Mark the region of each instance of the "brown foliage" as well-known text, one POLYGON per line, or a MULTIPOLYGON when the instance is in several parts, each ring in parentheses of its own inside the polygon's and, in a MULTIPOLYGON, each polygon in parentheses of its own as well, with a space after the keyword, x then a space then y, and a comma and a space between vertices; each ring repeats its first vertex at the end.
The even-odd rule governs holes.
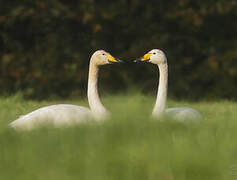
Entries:
MULTIPOLYGON (((39 0, 31 1, 27 0, 21 1, 0 1, 0 93, 13 93, 21 90, 26 96, 40 98, 50 95, 67 96, 72 92, 85 95, 86 90, 88 63, 91 53, 98 49, 105 49, 121 59, 131 60, 142 55, 146 51, 156 47, 162 49, 167 53, 170 70, 170 92, 172 96, 197 98, 212 97, 237 98, 237 43, 237 26, 236 22, 237 16, 237 4, 235 0, 226 1, 222 0, 196 1, 187 0, 173 1, 149 1, 121 0, 113 2, 92 0, 66 1, 46 1, 39 0)), ((103 79, 101 86, 108 90, 124 90, 135 84, 151 92, 156 86, 157 76, 155 70, 148 65, 127 64, 123 66, 111 67, 103 67, 101 75, 103 79)))

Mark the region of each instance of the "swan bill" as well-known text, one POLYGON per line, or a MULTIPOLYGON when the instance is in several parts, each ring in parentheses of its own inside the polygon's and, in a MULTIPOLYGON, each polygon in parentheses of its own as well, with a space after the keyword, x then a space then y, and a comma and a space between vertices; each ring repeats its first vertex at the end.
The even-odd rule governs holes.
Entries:
POLYGON ((107 53, 106 55, 108 59, 109 62, 112 63, 119 63, 123 62, 123 61, 119 59, 112 56, 111 54, 107 53))
POLYGON ((141 57, 137 59, 133 61, 135 62, 149 62, 150 58, 150 56, 153 54, 150 53, 145 54, 143 57, 141 57))

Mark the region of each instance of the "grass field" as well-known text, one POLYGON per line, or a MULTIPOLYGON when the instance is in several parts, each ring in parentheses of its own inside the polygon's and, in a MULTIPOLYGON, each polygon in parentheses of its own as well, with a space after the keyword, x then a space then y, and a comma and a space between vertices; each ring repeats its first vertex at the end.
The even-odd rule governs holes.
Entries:
POLYGON ((83 125, 71 128, 58 129, 52 128, 44 128, 28 132, 17 132, 7 127, 8 123, 16 119, 19 115, 27 113, 41 106, 58 103, 68 103, 88 106, 86 100, 52 101, 37 102, 24 100, 18 96, 4 98, 0 98, 0 180, 101 180, 155 180, 159 179, 163 180, 174 179, 183 180, 208 179, 222 179, 226 180, 237 179, 237 103, 225 101, 191 103, 183 101, 180 102, 168 100, 168 107, 189 106, 199 110, 203 117, 201 124, 192 125, 182 124, 166 119, 163 122, 151 120, 150 115, 154 101, 154 97, 135 95, 119 95, 103 97, 103 102, 108 109, 112 112, 113 116, 102 124, 91 124, 83 125))

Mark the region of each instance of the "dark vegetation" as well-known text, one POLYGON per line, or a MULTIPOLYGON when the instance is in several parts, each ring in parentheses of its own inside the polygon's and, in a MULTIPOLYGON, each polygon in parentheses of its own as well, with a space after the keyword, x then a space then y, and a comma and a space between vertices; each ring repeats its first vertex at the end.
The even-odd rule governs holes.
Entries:
MULTIPOLYGON (((75 95, 85 95, 87 86, 88 61, 91 54, 98 49, 105 49, 115 56, 127 60, 131 60, 154 48, 160 48, 166 52, 169 64, 170 96, 184 98, 220 98, 237 99, 237 22, 237 0, 203 0, 193 1, 189 0, 149 1, 123 0, 113 1, 97 0, 53 0, 49 1, 37 0, 13 0, 9 1, 1 0, 0 5, 0 94, 12 94, 21 90, 26 97, 37 98, 43 98, 53 95, 64 97, 75 95)), ((101 75, 102 80, 100 85, 107 91, 124 91, 132 87, 140 87, 145 92, 154 92, 157 81, 157 73, 155 68, 150 65, 127 64, 122 66, 113 66, 103 67, 101 75)))

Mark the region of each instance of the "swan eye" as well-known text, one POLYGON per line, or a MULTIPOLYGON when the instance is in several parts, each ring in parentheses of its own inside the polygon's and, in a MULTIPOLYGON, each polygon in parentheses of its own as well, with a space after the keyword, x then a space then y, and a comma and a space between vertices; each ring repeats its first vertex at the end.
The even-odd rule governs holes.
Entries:
POLYGON ((106 55, 104 53, 101 55, 106 55))
POLYGON ((157 54, 155 53, 154 51, 153 55, 157 54))

